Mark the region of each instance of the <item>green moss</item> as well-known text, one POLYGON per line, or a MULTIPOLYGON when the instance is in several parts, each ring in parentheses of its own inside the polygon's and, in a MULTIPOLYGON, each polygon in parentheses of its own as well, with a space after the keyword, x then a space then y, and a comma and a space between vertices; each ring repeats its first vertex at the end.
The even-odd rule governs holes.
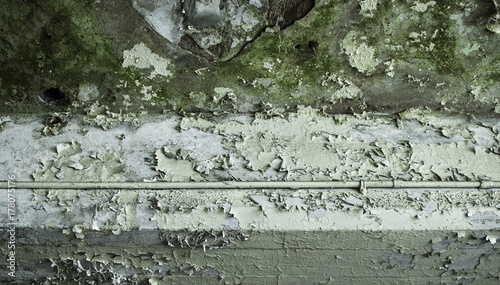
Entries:
POLYGON ((439 30, 436 39, 433 41, 436 45, 434 50, 429 53, 429 59, 433 62, 435 67, 437 71, 443 74, 457 75, 462 74, 465 70, 461 61, 455 54, 456 40, 455 38, 449 35, 447 31, 439 30))
POLYGON ((57 14, 52 17, 42 32, 45 32, 39 41, 39 48, 47 58, 46 63, 41 70, 43 74, 55 77, 59 82, 63 81, 68 85, 73 86, 78 85, 84 78, 93 81, 97 81, 111 75, 116 71, 121 71, 121 58, 112 52, 107 42, 98 32, 98 26, 92 19, 89 14, 89 6, 70 5, 61 7, 57 14), (76 13, 73 11, 82 11, 83 13, 76 13))
POLYGON ((332 43, 329 35, 331 26, 336 23, 335 15, 338 5, 331 1, 326 4, 317 8, 313 19, 308 23, 298 22, 283 31, 275 33, 267 32, 246 47, 238 57, 227 63, 220 65, 217 73, 220 78, 224 78, 225 86, 235 84, 239 77, 251 83, 258 78, 271 78, 276 87, 271 90, 259 90, 263 88, 253 88, 249 94, 267 102, 279 104, 285 101, 298 104, 313 102, 317 100, 305 93, 291 100, 290 95, 299 89, 299 83, 307 87, 308 93, 313 93, 318 87, 322 77, 328 72, 336 72, 340 67, 340 60, 331 54, 330 49, 332 43))
POLYGON ((79 84, 86 83, 95 83, 104 89, 110 89, 118 78, 117 74, 126 72, 121 67, 121 56, 112 51, 107 39, 100 35, 100 27, 91 15, 93 1, 80 2, 76 1, 54 0, 52 1, 24 1, 15 5, 4 3, 0 6, 8 8, 1 12, 2 20, 1 26, 4 32, 0 37, 0 49, 5 56, 1 58, 0 74, 5 101, 11 100, 17 86, 23 87, 26 97, 33 101, 38 94, 49 88, 61 88, 71 99, 75 99, 79 84))
MULTIPOLYGON (((0 74, 4 101, 15 100, 36 99, 37 94, 48 88, 58 87, 67 94, 71 100, 76 100, 79 85, 83 83, 93 83, 99 86, 101 93, 100 103, 105 104, 116 112, 120 109, 120 93, 134 94, 140 91, 135 85, 135 80, 139 80, 143 85, 152 85, 159 98, 153 98, 155 105, 165 108, 192 110, 201 104, 190 97, 190 93, 204 91, 211 98, 214 87, 228 87, 248 96, 247 101, 255 102, 262 101, 280 103, 290 100, 290 94, 296 92, 300 81, 303 85, 316 87, 324 74, 340 66, 339 61, 330 54, 329 47, 331 43, 325 37, 331 24, 335 22, 335 2, 331 1, 317 9, 316 15, 309 24, 298 24, 278 33, 265 33, 254 42, 249 44, 239 56, 229 62, 210 65, 210 71, 204 76, 194 76, 191 70, 174 72, 175 76, 167 82, 149 82, 140 71, 121 67, 121 54, 110 47, 109 40, 100 34, 101 27, 92 16, 93 1, 78 2, 62 0, 47 1, 25 1, 19 5, 6 5, 12 8, 4 12, 5 20, 2 26, 5 36, 0 36, 0 48, 6 56, 1 63, 0 74), (276 87, 272 88, 255 87, 251 84, 256 78, 271 78, 276 87), (28 36, 18 36, 18 41, 12 42, 13 31, 26 35, 28 28, 34 31, 28 36), (265 61, 271 61, 275 64, 273 70, 265 70, 262 65, 265 61), (36 19, 35 23, 24 23, 15 19, 36 19), (128 87, 115 87, 126 81, 128 87)), ((293 100, 298 104, 316 100, 304 93, 293 100)), ((129 112, 135 111, 142 102, 137 101, 133 106, 127 107, 129 112)), ((204 108, 220 108, 212 105, 210 99, 204 108)), ((24 102, 28 106, 36 105, 24 102)))
POLYGON ((398 60, 421 60, 428 61, 438 73, 446 75, 454 75, 459 76, 464 73, 465 69, 461 60, 455 53, 457 42, 455 37, 456 31, 452 30, 454 26, 450 17, 453 12, 460 8, 458 1, 436 1, 435 5, 429 7, 427 12, 421 13, 414 11, 410 9, 412 3, 407 1, 392 1, 386 0, 379 2, 378 8, 373 18, 364 18, 356 27, 367 39, 368 44, 376 46, 378 50, 384 51, 392 58, 398 60), (391 45, 399 45, 403 48, 400 50, 387 50, 384 43, 382 41, 388 37, 391 41, 391 45), (413 16, 415 20, 410 22, 402 20, 400 21, 398 17, 400 13, 409 14, 405 17, 413 16), (426 31, 426 36, 420 37, 414 41, 408 37, 413 32, 419 34, 423 31, 426 31), (401 25, 409 25, 404 29, 400 29, 401 25), (434 48, 429 49, 430 45, 434 48))
MULTIPOLYGON (((162 54, 161 42, 149 41, 147 36, 130 43, 120 37, 113 36, 114 45, 101 33, 104 28, 95 19, 103 20, 93 1, 78 2, 66 0, 36 1, 20 0, 16 6, 4 0, 0 1, 5 10, 0 11, 0 99, 21 111, 31 112, 38 94, 48 88, 59 88, 75 101, 81 83, 92 83, 98 86, 102 97, 99 102, 108 106, 114 113, 123 108, 122 94, 130 95, 132 106, 126 108, 127 112, 139 112, 145 108, 152 113, 164 110, 205 111, 235 111, 234 102, 227 100, 216 103, 212 101, 215 86, 234 89, 240 103, 249 103, 257 107, 262 102, 268 102, 277 107, 303 105, 322 106, 328 103, 335 86, 322 87, 321 82, 326 73, 335 74, 363 88, 368 99, 371 94, 369 88, 384 76, 382 63, 372 75, 366 76, 350 66, 349 58, 341 48, 342 38, 353 29, 361 41, 376 50, 376 57, 383 61, 394 60, 397 74, 410 74, 416 70, 422 70, 444 82, 449 78, 465 85, 480 85, 484 89, 498 85, 500 81, 500 57, 486 57, 490 52, 487 48, 467 57, 459 51, 464 45, 465 40, 458 32, 457 22, 449 15, 464 13, 458 1, 439 0, 424 13, 410 9, 414 2, 405 0, 379 0, 373 19, 359 15, 359 3, 350 1, 321 1, 306 17, 283 31, 263 32, 261 36, 246 46, 237 57, 227 62, 211 63, 188 59, 189 65, 173 56, 162 54), (148 79, 148 71, 122 67, 122 50, 137 42, 143 42, 180 66, 168 80, 148 79), (152 99, 155 104, 141 100, 141 86, 151 86, 159 97, 152 99), (196 75, 193 71, 201 67, 209 68, 201 75, 196 75), (418 40, 409 38, 411 31, 419 34, 418 40), (140 87, 135 84, 136 79, 142 82, 140 87), (264 87, 257 82, 266 82, 264 87)), ((466 40, 478 44, 483 48, 494 44, 484 35, 466 40)), ((344 102, 335 106, 346 106, 354 102, 344 102)), ((3 104, 0 111, 7 109, 3 104)))
POLYGON ((490 60, 486 60, 480 64, 476 68, 477 70, 473 73, 474 77, 469 79, 475 85, 479 85, 484 88, 489 88, 496 87, 500 86, 500 55, 497 55, 496 57, 490 60))
POLYGON ((451 12, 460 8, 457 2, 451 1, 446 1, 440 0, 432 10, 433 19, 438 26, 436 27, 437 31, 436 38, 431 41, 436 45, 434 49, 430 54, 430 59, 434 64, 437 71, 443 74, 448 74, 459 75, 463 73, 465 69, 460 59, 455 55, 456 43, 457 39, 452 35, 452 31, 450 31, 452 25, 450 17, 451 12))

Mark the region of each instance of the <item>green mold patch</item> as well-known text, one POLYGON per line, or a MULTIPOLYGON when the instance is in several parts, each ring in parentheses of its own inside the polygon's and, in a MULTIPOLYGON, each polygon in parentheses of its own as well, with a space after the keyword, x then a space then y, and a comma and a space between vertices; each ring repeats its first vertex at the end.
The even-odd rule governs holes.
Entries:
POLYGON ((471 79, 477 84, 486 88, 497 87, 497 89, 500 82, 500 55, 493 58, 486 58, 482 60, 480 64, 476 67, 477 71, 474 73, 478 75, 471 79))
POLYGON ((452 29, 450 15, 452 11, 460 8, 457 3, 448 3, 448 1, 437 1, 436 7, 432 11, 433 18, 440 26, 436 27, 437 34, 434 41, 436 50, 431 53, 430 59, 434 64, 438 72, 446 74, 451 74, 458 75, 463 73, 465 69, 460 59, 455 54, 457 40, 455 36, 450 34, 450 29, 452 29))
POLYGON ((218 73, 221 77, 233 76, 232 83, 241 85, 241 81, 247 86, 254 86, 250 88, 241 88, 247 92, 248 96, 253 97, 258 100, 283 107, 283 102, 287 102, 291 105, 301 104, 310 104, 317 105, 327 101, 330 96, 324 96, 320 89, 320 83, 322 78, 326 73, 339 71, 340 60, 330 52, 330 38, 324 38, 329 32, 330 25, 336 23, 335 12, 337 8, 332 1, 315 8, 312 13, 281 32, 275 27, 267 28, 262 35, 243 50, 238 57, 229 62, 219 66, 218 73))
POLYGON ((0 95, 5 103, 0 108, 4 110, 9 107, 13 110, 20 110, 19 105, 27 112, 36 111, 40 107, 33 103, 37 102, 37 95, 50 88, 59 88, 66 93, 71 101, 77 100, 76 96, 80 84, 87 83, 97 84, 102 89, 107 90, 113 81, 123 72, 119 55, 113 52, 107 39, 100 34, 101 28, 91 15, 93 7, 93 1, 78 2, 57 0, 48 2, 32 1, 25 1, 19 5, 13 5, 9 3, 2 4, 2 33, 0 37, 0 50, 4 56, 0 59, 0 91, 0 95))
POLYGON ((153 100, 157 105, 183 112, 189 112, 210 111, 214 112, 237 111, 259 111, 262 102, 284 107, 286 105, 294 106, 299 103, 318 105, 329 101, 331 94, 322 94, 320 86, 321 79, 326 73, 336 71, 340 65, 340 61, 331 53, 330 48, 331 41, 323 36, 329 33, 329 24, 336 23, 335 14, 336 6, 332 1, 318 6, 308 15, 291 26, 283 30, 276 26, 267 28, 257 39, 250 43, 240 52, 238 56, 227 62, 212 63, 186 70, 178 70, 169 82, 156 85, 158 98, 153 100), (213 90, 217 88, 228 88, 233 90, 236 97, 230 100, 226 98, 218 100, 219 95, 213 90))
POLYGON ((388 56, 396 60, 414 61, 419 59, 429 62, 434 70, 441 74, 452 75, 461 75, 465 70, 460 58, 455 55, 456 40, 456 32, 450 16, 454 11, 460 11, 459 3, 447 1, 430 1, 426 3, 419 3, 413 4, 398 0, 396 4, 389 1, 381 1, 380 6, 372 18, 365 18, 354 28, 368 38, 368 44, 376 46, 388 56))

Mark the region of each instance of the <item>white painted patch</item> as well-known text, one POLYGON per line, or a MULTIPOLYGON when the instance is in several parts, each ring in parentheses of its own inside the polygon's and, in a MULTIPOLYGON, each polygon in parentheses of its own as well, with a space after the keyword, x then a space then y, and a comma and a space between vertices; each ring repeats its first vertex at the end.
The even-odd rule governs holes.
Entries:
POLYGON ((343 99, 356 99, 361 97, 363 93, 361 89, 354 84, 350 84, 352 85, 343 86, 340 90, 338 90, 332 95, 331 100, 334 104, 335 103, 342 100, 343 99))
POLYGON ((412 10, 422 13, 426 12, 429 7, 433 7, 436 3, 435 1, 430 1, 426 3, 417 2, 412 6, 411 7, 412 10))
POLYGON ((85 102, 99 98, 100 93, 96 84, 83 84, 79 86, 79 90, 78 97, 80 100, 85 102))
POLYGON ((181 1, 171 0, 157 0, 152 3, 154 1, 144 0, 135 0, 133 3, 134 8, 142 14, 146 21, 153 27, 156 32, 169 41, 173 43, 178 43, 182 35, 182 18, 178 16, 180 8, 181 1))
POLYGON ((376 10, 377 8, 378 0, 358 0, 359 3, 361 7, 360 14, 366 17, 371 18, 375 15, 373 14, 376 10))
POLYGON ((349 62, 352 67, 355 67, 359 71, 365 74, 369 75, 375 71, 376 67, 381 61, 375 57, 375 49, 369 46, 365 43, 359 43, 357 40, 357 35, 355 31, 350 31, 344 38, 342 42, 342 46, 346 53, 349 57, 349 62))

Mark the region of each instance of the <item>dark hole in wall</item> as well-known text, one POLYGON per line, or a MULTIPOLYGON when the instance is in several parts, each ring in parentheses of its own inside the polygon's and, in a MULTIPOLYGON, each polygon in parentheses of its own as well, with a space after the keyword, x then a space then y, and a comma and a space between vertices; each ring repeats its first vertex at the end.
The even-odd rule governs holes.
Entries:
POLYGON ((42 101, 47 104, 57 106, 68 106, 70 103, 70 101, 66 94, 63 92, 58 88, 50 88, 46 90, 39 96, 42 101))
POLYGON ((308 43, 308 47, 311 52, 315 54, 319 46, 318 42, 316 41, 309 41, 308 43))
POLYGON ((492 16, 497 13, 500 8, 500 1, 497 0, 491 1, 482 0, 480 5, 478 5, 478 10, 482 9, 485 12, 481 11, 475 12, 482 16, 486 16, 488 17, 492 16), (498 3, 499 3, 499 4, 495 4, 495 2, 498 3))

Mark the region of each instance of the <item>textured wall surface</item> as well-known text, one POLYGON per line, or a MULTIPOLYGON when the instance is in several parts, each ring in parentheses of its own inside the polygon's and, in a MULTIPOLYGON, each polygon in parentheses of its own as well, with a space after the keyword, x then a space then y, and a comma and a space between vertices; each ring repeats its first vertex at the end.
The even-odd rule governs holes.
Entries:
POLYGON ((443 1, 365 0, 360 1, 298 0, 166 0, 8 1, 0 0, 0 166, 1 252, 0 283, 25 284, 496 284, 500 283, 500 188, 489 187, 489 182, 500 181, 500 16, 498 0, 443 1), (274 188, 224 189, 119 189, 23 189, 20 182, 49 183, 74 182, 146 182, 156 186, 160 182, 206 183, 223 181, 227 186, 242 181, 296 182, 361 181, 359 189, 274 188), (478 182, 478 188, 363 188, 364 181, 455 182, 478 182))
MULTIPOLYGON (((61 284, 67 282, 86 284, 190 284, 200 282, 212 284, 285 284, 294 283, 417 284, 428 283, 471 284, 498 284, 500 200, 500 189, 429 189, 423 188, 393 189, 318 189, 178 190, 16 189, 15 181, 83 182, 148 181, 153 184, 162 181, 312 181, 353 180, 464 181, 499 180, 498 134, 499 120, 491 118, 438 117, 414 111, 397 117, 379 116, 322 115, 315 109, 304 108, 286 117, 270 116, 266 113, 208 118, 163 115, 143 117, 135 125, 118 121, 106 132, 102 126, 81 124, 86 118, 75 116, 67 120, 56 135, 49 134, 43 121, 33 121, 32 116, 12 115, 2 119, 11 122, 2 131, 2 163, 1 176, 11 179, 10 189, 15 189, 15 237, 16 280, 20 284, 32 279, 38 284, 61 284)), ((5 189, 2 209, 9 208, 5 189)), ((3 215, 1 224, 8 225, 10 216, 3 215)), ((3 281, 9 271, 3 267, 3 281)), ((6 247, 2 250, 7 256, 11 250, 6 247)))

